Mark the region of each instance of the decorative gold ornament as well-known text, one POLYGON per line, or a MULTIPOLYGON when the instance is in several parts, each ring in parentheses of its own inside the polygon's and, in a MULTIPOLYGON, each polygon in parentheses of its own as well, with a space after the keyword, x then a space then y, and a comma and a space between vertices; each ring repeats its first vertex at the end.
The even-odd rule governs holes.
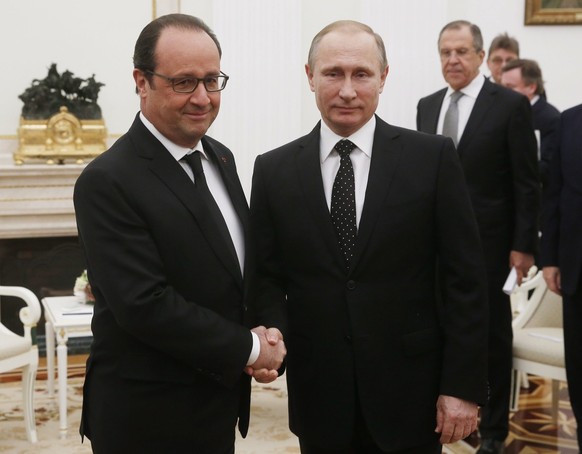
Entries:
POLYGON ((63 164, 70 161, 81 164, 101 154, 106 148, 107 131, 103 119, 80 120, 68 111, 67 107, 62 106, 59 113, 54 115, 47 120, 31 120, 20 117, 20 125, 18 130, 19 148, 14 154, 15 164, 20 165, 27 162, 42 160, 47 164, 63 164))
POLYGON ((86 79, 75 77, 69 70, 59 74, 55 62, 49 67, 47 76, 43 79, 34 79, 31 85, 18 97, 24 102, 18 131, 19 143, 18 151, 14 153, 14 160, 17 165, 32 161, 43 161, 48 164, 63 164, 71 160, 81 165, 106 150, 106 129, 97 100, 100 89, 104 84, 96 81, 94 75, 86 79))

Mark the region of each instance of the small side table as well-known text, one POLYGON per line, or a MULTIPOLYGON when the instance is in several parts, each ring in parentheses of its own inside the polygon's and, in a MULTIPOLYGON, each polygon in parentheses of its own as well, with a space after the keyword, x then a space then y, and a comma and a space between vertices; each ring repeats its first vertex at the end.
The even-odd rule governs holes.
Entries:
POLYGON ((55 369, 54 365, 55 337, 57 342, 58 378, 59 430, 61 438, 65 438, 67 433, 67 342, 70 337, 87 337, 92 336, 91 327, 91 322, 93 314, 93 306, 80 302, 78 297, 74 296, 48 297, 42 299, 46 323, 47 369, 48 378, 47 382, 49 395, 54 395, 54 387, 55 369))

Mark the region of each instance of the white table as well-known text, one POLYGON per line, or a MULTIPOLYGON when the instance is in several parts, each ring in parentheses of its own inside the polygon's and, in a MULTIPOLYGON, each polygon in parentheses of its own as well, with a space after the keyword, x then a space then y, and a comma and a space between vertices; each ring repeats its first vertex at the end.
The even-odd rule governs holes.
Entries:
POLYGON ((55 370, 54 365, 55 337, 57 341, 58 381, 59 429, 61 438, 65 438, 67 431, 67 342, 70 337, 84 337, 93 336, 90 329, 94 306, 80 302, 79 298, 75 296, 66 296, 64 297, 47 297, 42 299, 46 323, 47 368, 48 378, 47 383, 50 396, 54 395, 54 384, 55 370))

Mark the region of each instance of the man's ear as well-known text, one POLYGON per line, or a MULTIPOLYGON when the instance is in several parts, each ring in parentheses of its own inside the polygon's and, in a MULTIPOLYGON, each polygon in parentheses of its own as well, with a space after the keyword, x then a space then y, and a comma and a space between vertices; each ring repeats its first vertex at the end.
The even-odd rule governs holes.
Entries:
POLYGON ((141 97, 143 97, 146 93, 146 88, 147 80, 144 74, 140 69, 134 68, 133 72, 133 76, 136 86, 136 93, 141 97))
POLYGON ((309 64, 305 64, 305 70, 308 80, 310 88, 312 92, 315 92, 315 89, 313 81, 313 72, 312 72, 310 67, 309 64))

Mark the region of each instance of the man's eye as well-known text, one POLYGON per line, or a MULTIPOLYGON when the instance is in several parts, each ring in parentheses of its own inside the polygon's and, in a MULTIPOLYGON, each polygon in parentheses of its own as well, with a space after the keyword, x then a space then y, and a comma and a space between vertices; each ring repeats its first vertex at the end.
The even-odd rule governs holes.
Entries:
POLYGON ((211 77, 206 77, 204 81, 206 87, 209 88, 217 88, 218 86, 218 77, 214 76, 209 76, 211 77))
POLYGON ((186 88, 191 87, 193 83, 193 79, 185 78, 183 79, 179 79, 174 81, 174 86, 178 88, 186 88))

